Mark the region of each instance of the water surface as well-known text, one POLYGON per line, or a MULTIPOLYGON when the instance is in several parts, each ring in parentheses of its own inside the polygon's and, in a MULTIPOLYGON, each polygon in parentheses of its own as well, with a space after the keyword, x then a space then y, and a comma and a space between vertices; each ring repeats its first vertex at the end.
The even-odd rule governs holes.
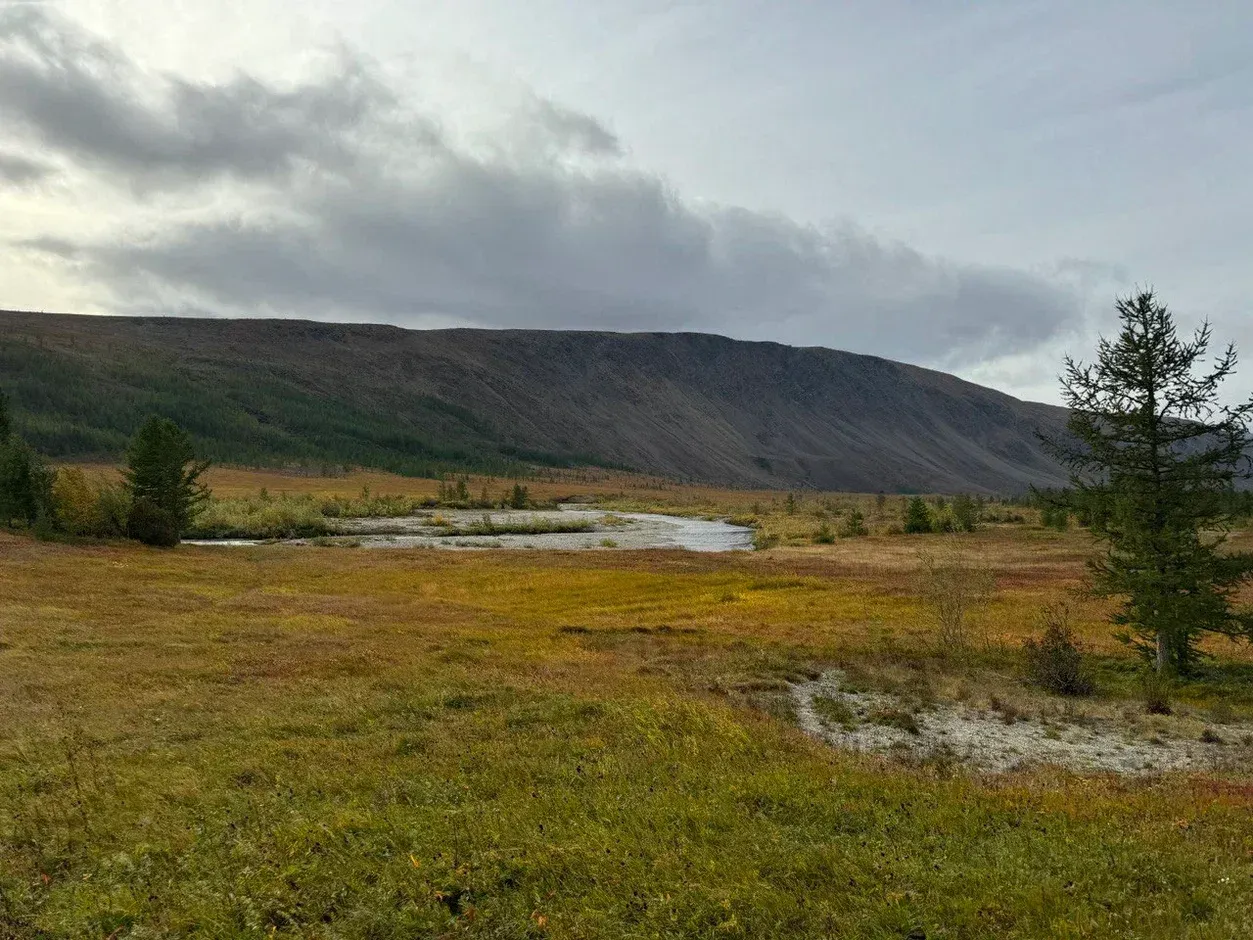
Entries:
MULTIPOLYGON (((751 550, 754 530, 722 521, 647 513, 613 513, 599 510, 565 508, 549 511, 501 510, 488 513, 494 525, 531 521, 585 519, 593 525, 589 531, 573 533, 513 534, 444 537, 439 527, 432 525, 432 514, 393 518, 338 520, 342 533, 317 542, 351 542, 364 548, 527 549, 569 550, 574 549, 638 549, 675 548, 706 552, 751 550)), ((482 522, 483 511, 454 510, 437 512, 459 528, 482 522)), ((268 541, 241 539, 189 540, 186 544, 234 547, 276 543, 268 541)), ((310 544, 308 539, 278 540, 278 544, 310 544)))

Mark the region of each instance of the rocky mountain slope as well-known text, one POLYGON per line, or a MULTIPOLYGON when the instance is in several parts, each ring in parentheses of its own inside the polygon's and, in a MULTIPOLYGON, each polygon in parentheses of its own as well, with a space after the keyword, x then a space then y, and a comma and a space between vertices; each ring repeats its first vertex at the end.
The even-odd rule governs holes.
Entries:
POLYGON ((59 456, 116 454, 139 419, 156 410, 188 424, 208 452, 220 459, 263 462, 341 460, 419 472, 443 461, 481 467, 512 458, 545 462, 594 461, 707 482, 870 491, 1014 491, 1061 482, 1061 472, 1041 450, 1034 432, 1060 426, 1063 410, 1019 400, 938 372, 864 355, 695 334, 467 330, 410 331, 393 327, 278 320, 99 317, 0 312, 0 385, 14 398, 19 425, 39 446, 59 456))

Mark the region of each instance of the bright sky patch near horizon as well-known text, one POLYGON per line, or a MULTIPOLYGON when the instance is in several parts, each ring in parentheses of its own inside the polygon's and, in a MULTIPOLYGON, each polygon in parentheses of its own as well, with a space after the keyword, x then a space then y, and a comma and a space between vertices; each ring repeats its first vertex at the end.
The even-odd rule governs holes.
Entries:
POLYGON ((1111 330, 1114 295, 1151 283, 1187 327, 1208 316, 1220 341, 1235 340, 1249 356, 1230 394, 1253 390, 1253 174, 1253 5, 1243 2, 873 2, 599 0, 594 2, 252 0, 248 3, 100 0, 0 3, 0 307, 81 312, 293 317, 406 325, 709 331, 746 339, 837 347, 941 368, 1023 397, 1056 401, 1061 355, 1090 356, 1097 333, 1111 330))

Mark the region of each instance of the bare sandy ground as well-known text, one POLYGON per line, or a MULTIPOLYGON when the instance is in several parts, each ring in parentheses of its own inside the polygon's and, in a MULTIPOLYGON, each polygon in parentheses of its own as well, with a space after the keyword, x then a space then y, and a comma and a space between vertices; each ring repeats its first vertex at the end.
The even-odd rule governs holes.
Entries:
POLYGON ((937 704, 919 710, 895 696, 880 692, 848 690, 839 671, 831 671, 813 681, 792 686, 799 724, 806 732, 840 748, 893 755, 909 759, 948 760, 978 771, 1005 772, 1033 765, 1054 765, 1077 771, 1134 774, 1195 770, 1247 770, 1253 766, 1253 726, 1230 724, 1211 729, 1209 741, 1200 740, 1196 721, 1165 720, 1149 733, 1115 717, 1085 717, 1080 720, 1015 716, 958 704, 937 704), (1163 733, 1160 726, 1174 723, 1169 732, 1163 733))

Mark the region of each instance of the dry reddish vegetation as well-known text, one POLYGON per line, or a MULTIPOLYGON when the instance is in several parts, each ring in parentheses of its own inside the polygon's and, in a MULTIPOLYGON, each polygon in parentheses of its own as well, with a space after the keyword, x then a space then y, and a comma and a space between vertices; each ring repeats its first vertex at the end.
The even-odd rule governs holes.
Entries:
MULTIPOLYGON (((66 545, 0 537, 0 936, 661 936, 1046 936, 1229 937, 1253 921, 1253 829, 1249 779, 1239 774, 1125 780, 1041 771, 985 778, 836 752, 799 734, 786 715, 786 684, 837 663, 864 678, 947 695, 1017 697, 1021 708, 1045 707, 1016 675, 1018 649, 1039 607, 1079 583, 1089 548, 1084 533, 997 525, 961 539, 996 575, 998 594, 976 617, 980 646, 961 663, 940 657, 916 584, 918 546, 943 537, 877 536, 728 556, 667 552, 492 553, 283 547, 157 551, 130 545, 66 545)), ((756 502, 767 524, 812 525, 818 496, 786 514, 781 494, 733 494, 614 481, 614 499, 738 512, 756 502)), ((410 493, 435 484, 369 474, 327 480, 219 469, 211 482, 221 492, 410 493)), ((1078 632, 1094 650, 1104 697, 1086 708, 1133 708, 1132 662, 1091 603, 1078 605, 1078 632)), ((1198 714, 1224 700, 1248 717, 1247 648, 1222 644, 1218 671, 1183 697, 1198 714)), ((601 486, 604 480, 530 482, 537 495, 601 486)))

